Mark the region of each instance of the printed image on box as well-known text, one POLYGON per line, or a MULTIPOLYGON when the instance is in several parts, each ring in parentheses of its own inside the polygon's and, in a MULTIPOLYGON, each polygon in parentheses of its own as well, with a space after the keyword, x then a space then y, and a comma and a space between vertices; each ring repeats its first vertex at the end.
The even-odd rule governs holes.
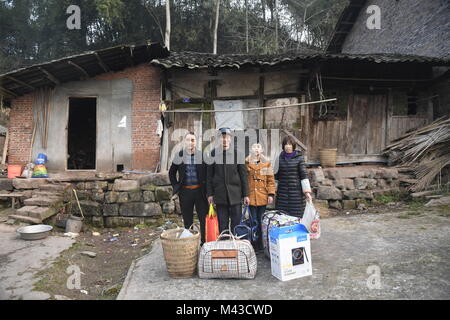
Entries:
POLYGON ((311 250, 310 243, 310 236, 306 227, 302 224, 296 224, 291 226, 277 227, 272 227, 269 233, 270 243, 271 270, 273 275, 281 281, 285 281, 310 275, 312 275, 311 250))

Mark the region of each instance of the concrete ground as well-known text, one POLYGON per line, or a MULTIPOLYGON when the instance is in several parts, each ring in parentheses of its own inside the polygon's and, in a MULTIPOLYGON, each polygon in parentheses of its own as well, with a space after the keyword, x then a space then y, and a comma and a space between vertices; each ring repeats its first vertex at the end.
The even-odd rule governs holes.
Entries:
POLYGON ((408 216, 399 212, 336 217, 322 220, 322 237, 318 240, 312 240, 312 257, 313 275, 285 282, 280 281, 271 275, 270 262, 262 254, 258 256, 258 271, 255 280, 206 280, 197 278, 183 279, 171 279, 166 270, 160 241, 155 242, 151 252, 134 263, 130 269, 118 299, 168 299, 172 300, 211 299, 223 300, 242 299, 422 299, 450 299, 450 219, 445 215, 439 215, 431 210, 408 216), (378 269, 380 273, 379 288, 372 286, 378 282, 370 282, 375 278, 374 274, 378 269))
POLYGON ((74 240, 64 237, 50 236, 44 239, 31 241, 22 240, 16 232, 17 226, 9 226, 5 224, 0 224, 0 300, 17 300, 21 299, 26 300, 42 300, 50 298, 50 295, 44 292, 32 291, 34 285, 39 279, 35 277, 37 272, 48 267, 59 255, 63 251, 67 249, 73 244, 74 240))

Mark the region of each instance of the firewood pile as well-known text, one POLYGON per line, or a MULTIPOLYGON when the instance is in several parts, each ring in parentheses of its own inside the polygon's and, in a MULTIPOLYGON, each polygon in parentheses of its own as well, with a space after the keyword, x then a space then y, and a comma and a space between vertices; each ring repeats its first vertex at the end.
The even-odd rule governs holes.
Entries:
POLYGON ((414 173, 416 180, 409 186, 409 190, 415 192, 424 190, 433 185, 440 186, 446 182, 442 180, 443 172, 450 171, 450 118, 446 116, 438 119, 428 125, 407 133, 395 140, 382 153, 387 156, 391 165, 410 168, 414 173))

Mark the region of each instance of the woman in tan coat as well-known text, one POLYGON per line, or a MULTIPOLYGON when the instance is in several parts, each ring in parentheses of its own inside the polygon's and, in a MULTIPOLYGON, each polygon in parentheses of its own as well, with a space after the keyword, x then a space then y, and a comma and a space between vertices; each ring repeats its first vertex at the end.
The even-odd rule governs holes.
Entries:
POLYGON ((247 172, 249 191, 249 197, 250 201, 249 208, 253 223, 257 225, 257 236, 256 249, 262 249, 261 218, 266 209, 267 204, 271 204, 273 201, 275 193, 275 182, 273 170, 269 159, 263 155, 263 149, 261 144, 253 144, 251 150, 251 154, 246 158, 247 172))

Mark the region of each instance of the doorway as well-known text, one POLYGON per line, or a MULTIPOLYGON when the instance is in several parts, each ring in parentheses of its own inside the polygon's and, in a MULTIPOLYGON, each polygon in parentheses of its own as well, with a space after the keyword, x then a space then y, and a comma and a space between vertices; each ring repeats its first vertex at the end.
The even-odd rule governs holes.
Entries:
POLYGON ((96 122, 96 108, 97 104, 96 98, 69 98, 68 136, 67 153, 67 170, 96 170, 96 133, 97 129, 96 122))

